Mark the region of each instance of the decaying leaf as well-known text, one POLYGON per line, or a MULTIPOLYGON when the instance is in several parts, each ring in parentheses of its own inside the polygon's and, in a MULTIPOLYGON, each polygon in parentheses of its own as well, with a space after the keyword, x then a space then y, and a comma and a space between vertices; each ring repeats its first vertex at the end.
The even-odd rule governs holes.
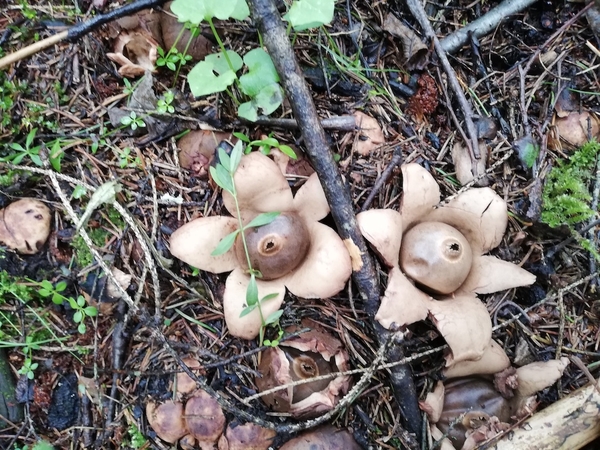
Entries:
POLYGON ((355 149, 360 155, 364 156, 368 155, 383 144, 385 142, 385 138, 383 132, 376 119, 357 110, 354 114, 356 118, 356 123, 359 130, 359 135, 355 143, 355 149))
POLYGON ((409 70, 421 70, 428 64, 428 48, 421 40, 414 31, 405 25, 392 14, 388 14, 383 25, 383 29, 388 32, 393 36, 399 39, 402 45, 403 55, 406 62, 406 68, 409 70))
POLYGON ((12 203, 8 206, 0 211, 0 243, 23 254, 34 254, 38 252, 47 240, 50 232, 50 222, 51 218, 49 208, 39 200, 31 198, 25 198, 12 203))
POLYGON ((596 114, 585 111, 581 112, 574 111, 563 117, 556 117, 556 118, 548 136, 548 148, 552 150, 562 150, 564 145, 568 149, 575 149, 580 147, 593 138, 600 139, 600 120, 596 114))
POLYGON ((157 49, 159 45, 157 41, 146 31, 136 31, 130 32, 122 31, 116 39, 114 45, 114 52, 107 53, 107 56, 121 66, 118 71, 121 76, 128 77, 135 77, 143 75, 147 71, 154 71, 157 58, 157 49))

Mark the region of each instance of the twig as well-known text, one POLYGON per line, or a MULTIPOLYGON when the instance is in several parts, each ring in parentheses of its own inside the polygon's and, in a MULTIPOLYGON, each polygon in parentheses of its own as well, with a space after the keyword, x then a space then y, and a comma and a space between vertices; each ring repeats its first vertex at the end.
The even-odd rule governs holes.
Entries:
POLYGON ((470 31, 477 37, 481 37, 486 35, 499 25, 502 20, 509 16, 517 13, 525 9, 538 0, 506 0, 487 13, 459 30, 454 32, 442 39, 440 43, 443 50, 449 54, 457 51, 467 42, 470 31))
MULTIPOLYGON (((390 341, 390 332, 382 328, 373 319, 379 304, 379 286, 374 264, 357 224, 349 191, 334 160, 323 129, 320 124, 311 95, 293 52, 281 18, 272 0, 249 0, 249 6, 253 17, 263 37, 265 45, 273 60, 291 105, 294 116, 300 127, 308 156, 319 177, 340 235, 353 256, 353 279, 364 302, 365 310, 373 320, 376 334, 380 344, 390 341)), ((390 377, 396 399, 404 416, 407 420, 407 428, 419 437, 421 433, 421 416, 409 366, 403 365, 392 370, 399 375, 390 377)))
POLYGON ((477 161, 481 156, 479 149, 478 136, 477 130, 472 120, 473 114, 472 109, 464 94, 454 71, 432 27, 420 1, 418 0, 407 0, 407 4, 411 12, 422 28, 427 38, 431 39, 443 69, 446 74, 449 84, 456 97, 463 112, 468 138, 466 144, 470 151, 472 171, 473 176, 476 177, 480 176, 477 161))
POLYGON ((87 21, 79 23, 68 29, 23 48, 0 59, 0 69, 50 47, 55 44, 64 40, 74 41, 98 27, 116 19, 133 14, 141 10, 158 6, 166 2, 168 0, 138 0, 119 8, 104 14, 99 15, 87 21))
MULTIPOLYGON (((266 116, 259 116, 257 120, 253 122, 240 118, 239 122, 249 124, 253 126, 267 126, 271 128, 278 128, 292 130, 298 129, 299 125, 295 119, 264 117, 266 116)), ((354 116, 350 115, 344 116, 337 116, 321 119, 321 126, 325 129, 344 131, 355 131, 357 128, 356 120, 354 116)))
POLYGON ((363 204, 361 208, 361 212, 367 210, 370 206, 375 197, 383 186, 388 180, 392 175, 395 168, 402 163, 403 159, 402 151, 402 147, 398 144, 394 149, 392 158, 387 166, 376 181, 369 195, 363 204))

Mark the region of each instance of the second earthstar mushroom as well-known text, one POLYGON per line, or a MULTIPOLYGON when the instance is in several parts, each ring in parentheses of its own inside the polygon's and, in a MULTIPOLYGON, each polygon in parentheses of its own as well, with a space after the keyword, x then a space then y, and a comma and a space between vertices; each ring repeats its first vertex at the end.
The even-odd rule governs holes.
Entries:
POLYGON ((488 311, 476 295, 532 284, 535 280, 534 276, 516 265, 485 254, 500 244, 508 222, 507 205, 491 188, 468 189, 443 206, 436 208, 440 200, 439 187, 431 175, 417 164, 402 165, 403 183, 403 197, 399 212, 391 210, 371 210, 358 214, 357 219, 363 234, 390 269, 388 285, 375 319, 385 327, 404 326, 430 317, 449 345, 451 351, 446 365, 451 366, 459 361, 478 360, 491 344, 491 321, 488 311))
MULTIPOLYGON (((257 281, 259 299, 272 293, 277 295, 261 304, 265 318, 279 309, 283 301, 286 288, 296 296, 307 298, 325 298, 333 296, 342 290, 352 272, 350 257, 341 239, 333 229, 319 222, 329 213, 329 207, 316 174, 311 175, 294 196, 285 177, 275 163, 265 155, 255 152, 243 157, 234 176, 242 222, 247 224, 260 213, 273 212, 281 213, 277 220, 266 227, 247 230, 246 234, 254 244, 250 253, 261 260, 252 260, 253 264, 276 267, 277 271, 257 281), (283 261, 271 265, 270 260, 277 260, 283 256, 283 261), (288 257, 305 253, 302 258, 288 257)), ((246 291, 250 279, 245 256, 240 254, 240 245, 235 246, 223 255, 215 256, 210 255, 223 238, 238 228, 237 217, 215 216, 195 219, 178 229, 172 236, 170 242, 172 255, 199 269, 215 273, 231 272, 227 279, 223 299, 225 320, 231 335, 251 340, 257 336, 262 324, 258 309, 240 318, 245 306, 246 291)), ((236 201, 229 193, 223 192, 224 206, 232 215, 236 216, 236 201)))

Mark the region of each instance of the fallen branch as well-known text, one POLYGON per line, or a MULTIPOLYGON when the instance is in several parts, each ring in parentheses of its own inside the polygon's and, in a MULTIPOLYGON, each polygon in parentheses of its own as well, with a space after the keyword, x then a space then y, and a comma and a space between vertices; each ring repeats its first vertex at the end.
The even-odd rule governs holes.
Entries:
MULTIPOLYGON (((312 98, 296 59, 281 18, 272 0, 248 0, 249 6, 253 17, 279 74, 295 118, 300 128, 306 148, 306 152, 315 170, 318 174, 340 235, 351 253, 353 262, 353 279, 363 300, 366 311, 373 320, 375 332, 381 345, 391 340, 391 332, 383 329, 374 319, 375 313, 379 305, 380 290, 374 264, 370 256, 365 242, 359 230, 354 212, 349 190, 342 177, 328 144, 323 128, 320 124, 312 98)), ((410 367, 405 364, 392 368, 391 382, 396 400, 405 419, 408 430, 419 437, 421 433, 421 414, 419 410, 410 367)), ((398 342, 394 342, 388 354, 401 359, 403 354, 398 342)))
POLYGON ((119 18, 133 14, 141 10, 161 5, 168 0, 138 0, 131 3, 104 14, 99 15, 87 21, 79 23, 68 29, 23 48, 0 59, 0 69, 1 69, 52 46, 53 45, 64 40, 74 41, 87 34, 100 26, 119 18))
POLYGON ((477 37, 485 36, 498 26, 502 20, 509 16, 517 13, 527 8, 538 0, 505 0, 499 5, 466 26, 450 34, 440 41, 441 47, 446 53, 453 53, 460 49, 465 44, 469 38, 469 32, 471 32, 477 37))

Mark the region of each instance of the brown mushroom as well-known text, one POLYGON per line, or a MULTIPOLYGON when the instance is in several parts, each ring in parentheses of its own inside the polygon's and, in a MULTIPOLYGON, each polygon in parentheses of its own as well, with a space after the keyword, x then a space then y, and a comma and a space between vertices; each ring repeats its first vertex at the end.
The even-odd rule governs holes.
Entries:
POLYGON ((215 154, 215 151, 220 142, 231 138, 231 134, 229 133, 206 130, 195 130, 189 132, 178 140, 177 145, 179 152, 179 163, 182 168, 190 170, 191 174, 196 177, 204 179, 208 177, 209 168, 215 154))
POLYGON ((440 222, 424 222, 414 226, 404 235, 400 255, 400 266, 408 277, 427 290, 440 294, 450 294, 459 288, 466 279, 471 269, 472 261, 472 254, 470 246, 465 237, 455 228, 440 222))
MULTIPOLYGON (((185 422, 190 435, 197 441, 197 445, 203 450, 210 450, 214 449, 224 429, 226 421, 222 410, 217 401, 205 391, 198 389, 187 401, 185 407, 185 422)), ((193 442, 188 438, 187 442, 193 442)))
POLYGON ((31 198, 24 198, 12 203, 0 211, 0 243, 23 254, 33 254, 38 252, 47 240, 50 232, 50 223, 51 217, 49 208, 39 200, 31 198))
POLYGON ((183 417, 183 404, 170 400, 160 404, 158 404, 152 401, 146 404, 146 413, 148 422, 159 438, 169 443, 175 444, 181 438, 188 433, 187 427, 183 417))
POLYGON ((314 430, 305 432, 299 436, 289 441, 282 446, 279 450, 360 450, 361 448, 356 442, 353 437, 348 431, 338 429, 330 425, 327 425, 314 430))
POLYGON ((276 434, 274 430, 265 428, 253 423, 235 424, 230 423, 224 435, 220 438, 218 446, 219 450, 267 450, 271 446, 276 434))
MULTIPOLYGON (((253 152, 242 157, 234 176, 237 194, 237 201, 227 192, 223 192, 223 203, 227 210, 236 217, 204 217, 193 220, 176 231, 171 237, 171 251, 174 256, 197 268, 215 273, 232 272, 227 278, 223 298, 223 310, 228 329, 232 335, 247 339, 253 339, 258 335, 263 323, 258 308, 242 316, 242 312, 247 308, 246 293, 250 281, 245 254, 241 258, 239 245, 216 257, 211 254, 220 241, 239 227, 239 218, 245 226, 260 213, 279 212, 283 218, 297 218, 307 232, 308 249, 303 259, 292 263, 293 269, 286 268, 285 275, 272 279, 257 279, 258 297, 271 296, 268 300, 261 302, 262 317, 267 317, 278 310, 284 299, 286 288, 295 295, 306 298, 325 298, 333 296, 342 290, 352 272, 352 264, 346 247, 337 233, 331 228, 319 222, 329 213, 329 207, 319 180, 315 174, 311 175, 294 196, 286 179, 276 164, 266 156, 258 152, 253 152)), ((270 241, 265 239, 266 246, 269 251, 270 241)))
MULTIPOLYGON (((282 342, 278 347, 270 348, 263 352, 259 369, 262 376, 255 380, 260 393, 278 386, 289 385, 295 381, 306 380, 328 374, 348 370, 348 357, 339 340, 318 328, 282 342)), ((304 418, 317 416, 333 408, 350 387, 350 377, 342 375, 289 387, 264 396, 262 400, 275 411, 288 412, 295 417, 304 418)), ((314 322, 304 320, 303 325, 315 327, 314 322)), ((291 332, 298 331, 295 326, 285 331, 291 332)))
MULTIPOLYGON (((184 396, 191 393, 197 389, 197 385, 195 381, 185 372, 182 371, 177 373, 176 378, 176 389, 179 396, 180 397, 184 396)), ((189 368, 194 369, 199 369, 201 366, 200 362, 194 358, 183 358, 182 360, 189 368)), ((193 370, 194 373, 198 374, 199 370, 193 370)))
MULTIPOLYGON (((250 228, 245 231, 245 239, 252 268, 260 271, 263 280, 271 280, 282 277, 295 269, 306 256, 310 245, 310 235, 303 221, 293 212, 279 214, 271 223, 260 227, 250 228)), ((235 246, 236 255, 243 268, 248 269, 243 239, 238 235, 235 246)))
POLYGON ((477 360, 470 360, 458 362, 444 370, 444 376, 447 378, 454 378, 463 377, 471 375, 491 375, 502 371, 510 366, 510 361, 503 348, 492 339, 485 350, 481 358, 477 360))
POLYGON ((461 448, 465 441, 467 432, 478 428, 492 417, 496 417, 502 422, 508 422, 515 411, 513 405, 496 390, 492 382, 482 378, 474 377, 468 377, 448 381, 445 385, 445 393, 442 413, 436 425, 440 430, 446 433, 456 448, 461 448), (465 413, 461 421, 455 423, 457 419, 465 413), (450 429, 452 423, 456 424, 450 429))

